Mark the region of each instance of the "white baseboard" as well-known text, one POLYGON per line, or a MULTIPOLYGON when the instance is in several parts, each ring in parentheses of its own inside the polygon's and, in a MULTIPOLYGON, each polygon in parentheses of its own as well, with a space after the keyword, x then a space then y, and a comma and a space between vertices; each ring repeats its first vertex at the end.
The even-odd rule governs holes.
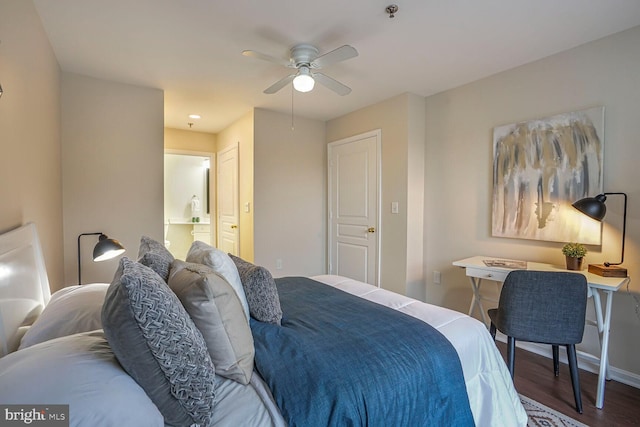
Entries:
MULTIPOLYGON (((609 364, 609 379, 640 389, 640 375, 614 367, 609 364)), ((598 374, 599 370, 599 358, 588 353, 577 351, 578 362, 579 368, 592 373, 598 374)), ((550 345, 516 341, 517 347, 548 358, 552 359, 552 351, 550 345)), ((496 340, 506 343, 508 338, 499 332, 496 335, 496 340)), ((560 351, 560 362, 567 364, 566 352, 560 351)))

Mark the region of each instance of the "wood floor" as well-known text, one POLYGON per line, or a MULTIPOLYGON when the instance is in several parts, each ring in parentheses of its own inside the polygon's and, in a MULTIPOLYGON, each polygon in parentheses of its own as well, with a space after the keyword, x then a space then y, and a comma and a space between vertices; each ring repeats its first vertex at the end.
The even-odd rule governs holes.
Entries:
MULTIPOLYGON (((547 406, 592 427, 607 426, 640 426, 640 390, 615 381, 607 381, 605 389, 605 401, 603 410, 595 408, 595 404, 597 381, 597 375, 592 373, 581 370, 580 377, 583 408, 583 414, 579 414, 575 409, 574 400, 568 366, 564 364, 560 364, 560 376, 556 378, 553 374, 552 360, 518 348, 516 352, 515 365, 515 385, 518 392, 547 406)), ((497 342, 502 355, 506 358, 506 347, 505 343, 497 342)))

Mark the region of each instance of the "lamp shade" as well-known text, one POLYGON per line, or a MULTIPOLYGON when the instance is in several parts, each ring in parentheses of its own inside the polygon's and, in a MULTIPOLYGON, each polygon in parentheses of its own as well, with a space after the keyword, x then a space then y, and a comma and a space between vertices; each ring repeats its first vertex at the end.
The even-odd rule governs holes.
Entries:
POLYGON ((99 237, 99 241, 94 248, 93 253, 93 260, 97 262, 107 260, 117 256, 125 252, 125 249, 120 242, 114 239, 108 238, 106 235, 102 234, 99 237))
POLYGON ((315 82, 308 67, 300 67, 299 72, 293 80, 293 85, 296 90, 300 92, 307 92, 311 91, 314 87, 315 82))
POLYGON ((616 263, 606 262, 603 264, 589 264, 588 272, 602 276, 609 277, 627 277, 627 269, 619 266, 624 262, 624 253, 626 229, 627 203, 627 197, 626 193, 618 192, 608 192, 592 197, 583 198, 572 204, 572 206, 589 217, 598 221, 602 221, 606 213, 605 201, 607 200, 607 195, 619 195, 624 197, 624 209, 622 233, 621 261, 616 263))
POLYGON ((606 197, 603 193, 594 197, 589 197, 581 199, 572 204, 572 206, 589 217, 598 221, 602 221, 606 214, 606 204, 605 206, 606 197))
POLYGON ((82 281, 81 242, 81 238, 84 236, 99 236, 99 240, 93 251, 93 261, 104 261, 119 255, 125 252, 125 248, 117 240, 108 238, 103 232, 92 232, 90 233, 83 233, 78 236, 77 243, 78 280, 78 284, 81 285, 82 281))

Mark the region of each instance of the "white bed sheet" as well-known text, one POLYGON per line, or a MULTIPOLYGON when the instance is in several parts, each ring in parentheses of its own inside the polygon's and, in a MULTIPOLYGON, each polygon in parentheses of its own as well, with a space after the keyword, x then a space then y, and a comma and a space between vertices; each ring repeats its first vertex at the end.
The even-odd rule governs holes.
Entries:
POLYGON ((513 385, 510 375, 502 358, 484 324, 462 313, 426 303, 352 279, 333 275, 319 275, 310 278, 376 303, 392 308, 428 323, 440 332, 452 343, 458 354, 461 362, 471 408, 476 426, 527 426, 527 416, 513 385))
POLYGON ((217 427, 235 427, 239 426, 268 427, 285 427, 286 425, 273 399, 269 390, 257 373, 255 371, 248 385, 243 385, 237 382, 220 376, 216 376, 216 404, 213 414, 213 425, 217 427))

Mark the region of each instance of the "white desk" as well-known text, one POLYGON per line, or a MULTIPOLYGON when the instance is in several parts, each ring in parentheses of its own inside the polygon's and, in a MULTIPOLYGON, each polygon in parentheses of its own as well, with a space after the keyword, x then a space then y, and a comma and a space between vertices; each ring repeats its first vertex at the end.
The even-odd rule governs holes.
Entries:
MULTIPOLYGON (((570 272, 583 274, 587 279, 589 291, 589 297, 593 297, 596 316, 596 322, 587 322, 598 327, 601 349, 596 402, 596 407, 602 409, 604 402, 604 390, 608 372, 608 352, 612 305, 613 293, 617 291, 631 279, 627 278, 602 277, 583 270, 570 272), (600 292, 607 296, 603 311, 603 305, 600 292)), ((484 322, 488 323, 487 314, 482 304, 482 300, 496 301, 482 296, 480 289, 482 279, 494 281, 500 286, 512 269, 499 267, 488 267, 483 260, 495 260, 500 258, 488 256, 476 256, 453 262, 453 265, 465 268, 466 274, 471 281, 473 296, 469 311, 470 316, 477 307, 484 322)), ((550 264, 527 262, 527 269, 541 271, 569 271, 562 266, 555 266, 550 264)))

